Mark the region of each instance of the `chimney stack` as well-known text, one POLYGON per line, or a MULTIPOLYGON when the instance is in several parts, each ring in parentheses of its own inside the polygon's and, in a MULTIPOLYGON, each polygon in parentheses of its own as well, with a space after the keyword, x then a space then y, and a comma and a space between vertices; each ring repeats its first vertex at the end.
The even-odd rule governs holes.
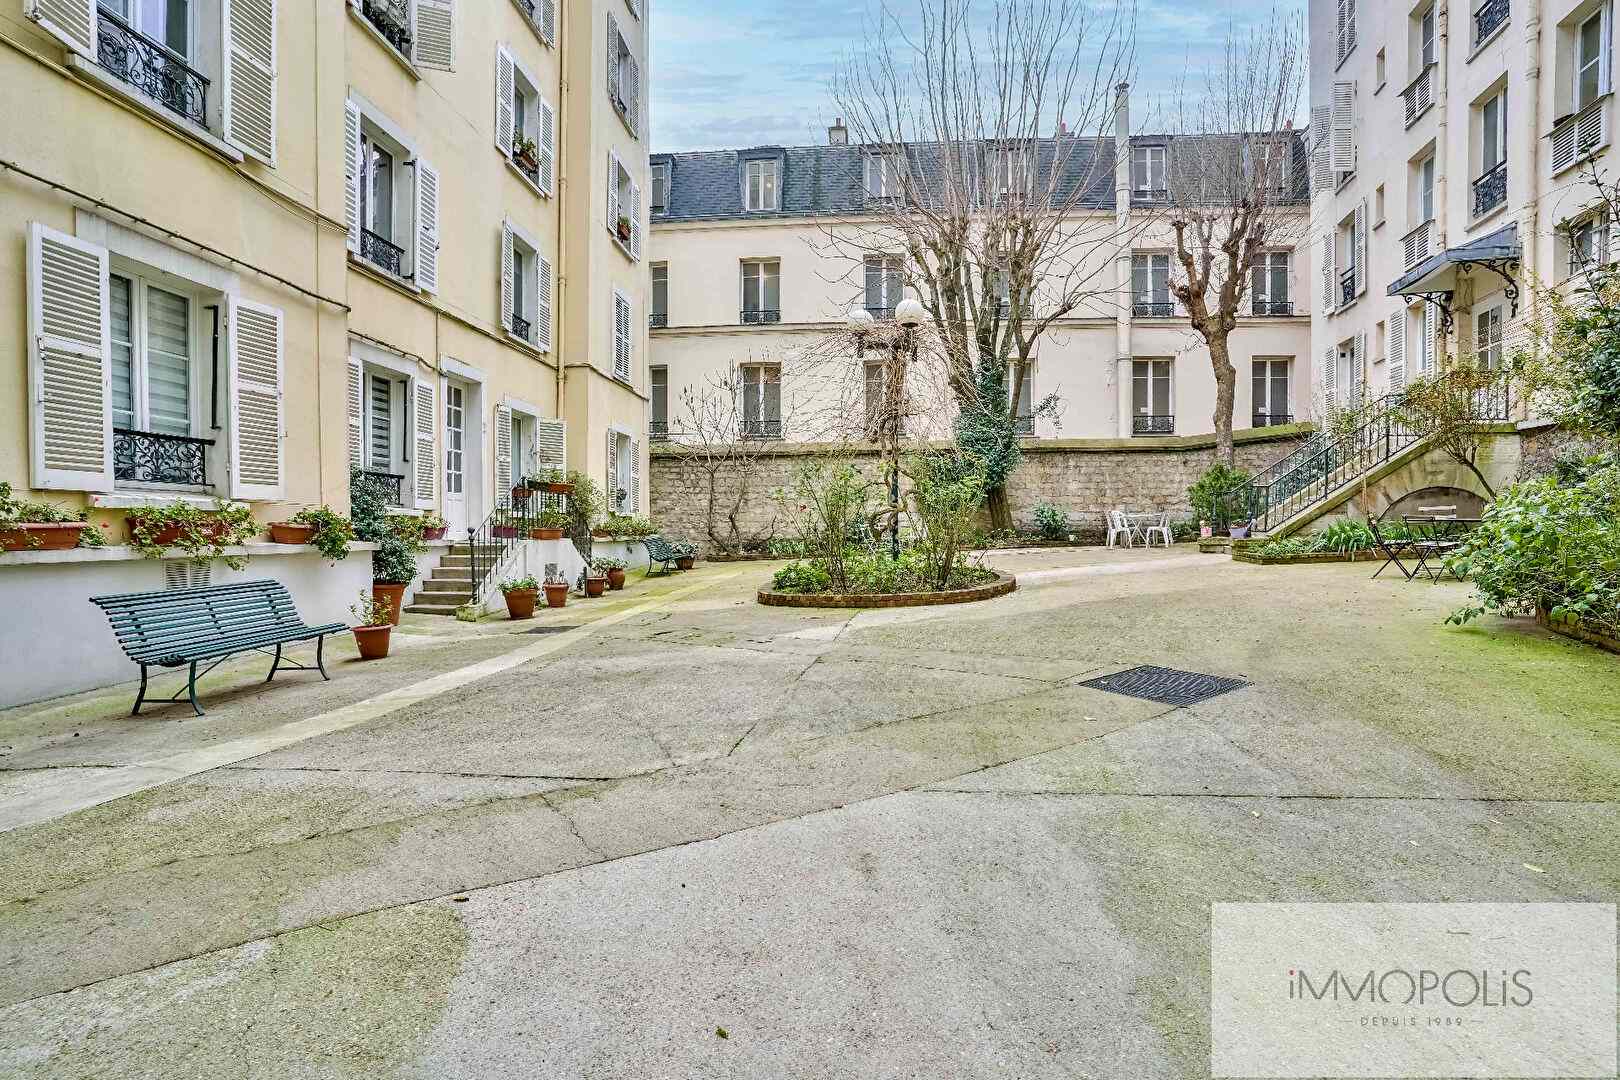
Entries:
POLYGON ((841 117, 836 117, 833 125, 828 128, 828 145, 839 146, 848 145, 848 128, 844 125, 841 117))

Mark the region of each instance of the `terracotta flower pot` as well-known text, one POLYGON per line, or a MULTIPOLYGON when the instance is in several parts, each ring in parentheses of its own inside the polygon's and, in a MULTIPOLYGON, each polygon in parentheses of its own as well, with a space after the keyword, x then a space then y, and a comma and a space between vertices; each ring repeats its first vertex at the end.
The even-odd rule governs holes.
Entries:
POLYGON ((538 591, 531 589, 506 591, 504 597, 510 619, 516 620, 532 618, 535 610, 538 591))
MULTIPOLYGON (((170 525, 159 530, 150 537, 151 544, 158 547, 166 547, 171 546, 180 540, 183 531, 180 525, 170 525)), ((199 525, 199 531, 204 539, 212 542, 219 540, 225 531, 223 522, 206 522, 199 525)), ((135 525, 131 520, 125 519, 126 533, 131 543, 135 542, 135 525)))
POLYGON ((64 550, 76 547, 80 535, 89 525, 84 522, 71 523, 20 523, 14 527, 0 530, 0 550, 10 551, 21 550, 64 550))
POLYGON ((560 540, 564 531, 560 528, 547 528, 535 527, 530 530, 530 537, 535 540, 560 540))
POLYGON ((623 567, 607 570, 607 578, 610 590, 620 590, 624 588, 626 580, 626 571, 623 567))
POLYGON ((574 485, 569 483, 559 482, 549 482, 542 485, 542 490, 550 494, 571 495, 574 490, 574 485))
POLYGON ((610 530, 593 528, 591 534, 593 538, 604 539, 609 539, 613 538, 613 534, 610 530))
POLYGON ((561 608, 566 605, 569 587, 566 583, 547 583, 543 586, 548 608, 561 608))
POLYGON ((605 576, 586 576, 586 597, 600 597, 606 590, 609 579, 605 576))
POLYGON ((693 569, 695 562, 695 556, 683 556, 677 559, 677 565, 679 569, 684 571, 693 569))
POLYGON ((379 582, 374 581, 372 589, 373 599, 388 603, 390 615, 390 625, 397 626, 400 620, 401 606, 403 595, 407 584, 399 584, 379 582))
POLYGON ((492 535, 497 538, 515 538, 518 534, 518 530, 516 526, 506 525, 496 525, 492 527, 492 535))
POLYGON ((290 522, 270 523, 269 532, 272 542, 280 544, 299 545, 308 545, 312 540, 316 531, 316 527, 312 525, 297 524, 290 522))
POLYGON ((511 496, 514 503, 528 503, 532 493, 526 484, 517 484, 511 490, 511 496))
POLYGON ((370 660, 384 658, 389 654, 392 625, 351 627, 362 660, 370 660))
POLYGON ((425 540, 434 541, 443 539, 447 532, 447 526, 442 526, 434 528, 423 529, 423 537, 425 540))

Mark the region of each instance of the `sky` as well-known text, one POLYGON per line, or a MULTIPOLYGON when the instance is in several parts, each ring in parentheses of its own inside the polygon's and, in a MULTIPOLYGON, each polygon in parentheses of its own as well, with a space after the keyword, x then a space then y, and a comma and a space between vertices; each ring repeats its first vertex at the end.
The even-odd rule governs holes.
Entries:
MULTIPOLYGON (((873 8, 867 0, 764 0, 652 0, 651 51, 652 151, 657 152, 735 148, 769 144, 798 145, 822 143, 836 111, 828 87, 849 49, 861 42, 873 8)), ((1132 124, 1138 131, 1152 108, 1167 109, 1183 79, 1201 87, 1203 73, 1218 61, 1229 23, 1241 30, 1273 19, 1270 3, 1247 0, 1138 0, 1132 124)), ((897 11, 921 0, 889 0, 897 11)))

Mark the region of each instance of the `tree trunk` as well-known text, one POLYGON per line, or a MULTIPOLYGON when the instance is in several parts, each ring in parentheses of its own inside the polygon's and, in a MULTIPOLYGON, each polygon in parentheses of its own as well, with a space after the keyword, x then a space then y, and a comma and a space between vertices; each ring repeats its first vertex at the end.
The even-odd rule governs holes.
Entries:
POLYGON ((1001 532, 1010 532, 1014 526, 1005 484, 986 490, 986 500, 992 531, 1001 532))
POLYGON ((1213 419, 1216 437, 1216 460, 1229 466, 1234 464, 1233 426, 1235 401, 1236 369, 1230 362, 1227 336, 1226 332, 1218 332, 1210 335, 1207 341, 1216 382, 1217 393, 1213 419))
POLYGON ((1484 475, 1472 459, 1459 457, 1459 459, 1475 476, 1488 495, 1491 502, 1496 501, 1496 493, 1484 475))

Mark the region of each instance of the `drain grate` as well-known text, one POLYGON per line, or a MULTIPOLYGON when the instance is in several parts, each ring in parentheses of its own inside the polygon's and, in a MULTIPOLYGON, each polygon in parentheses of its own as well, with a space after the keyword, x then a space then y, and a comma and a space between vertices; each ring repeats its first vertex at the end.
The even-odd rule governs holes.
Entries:
POLYGON ((547 625, 514 632, 519 635, 538 635, 558 633, 579 628, 579 625, 547 625))
POLYGON ((1217 676, 1146 665, 1081 682, 1082 686, 1177 706, 1192 705, 1250 684, 1244 679, 1217 676))

